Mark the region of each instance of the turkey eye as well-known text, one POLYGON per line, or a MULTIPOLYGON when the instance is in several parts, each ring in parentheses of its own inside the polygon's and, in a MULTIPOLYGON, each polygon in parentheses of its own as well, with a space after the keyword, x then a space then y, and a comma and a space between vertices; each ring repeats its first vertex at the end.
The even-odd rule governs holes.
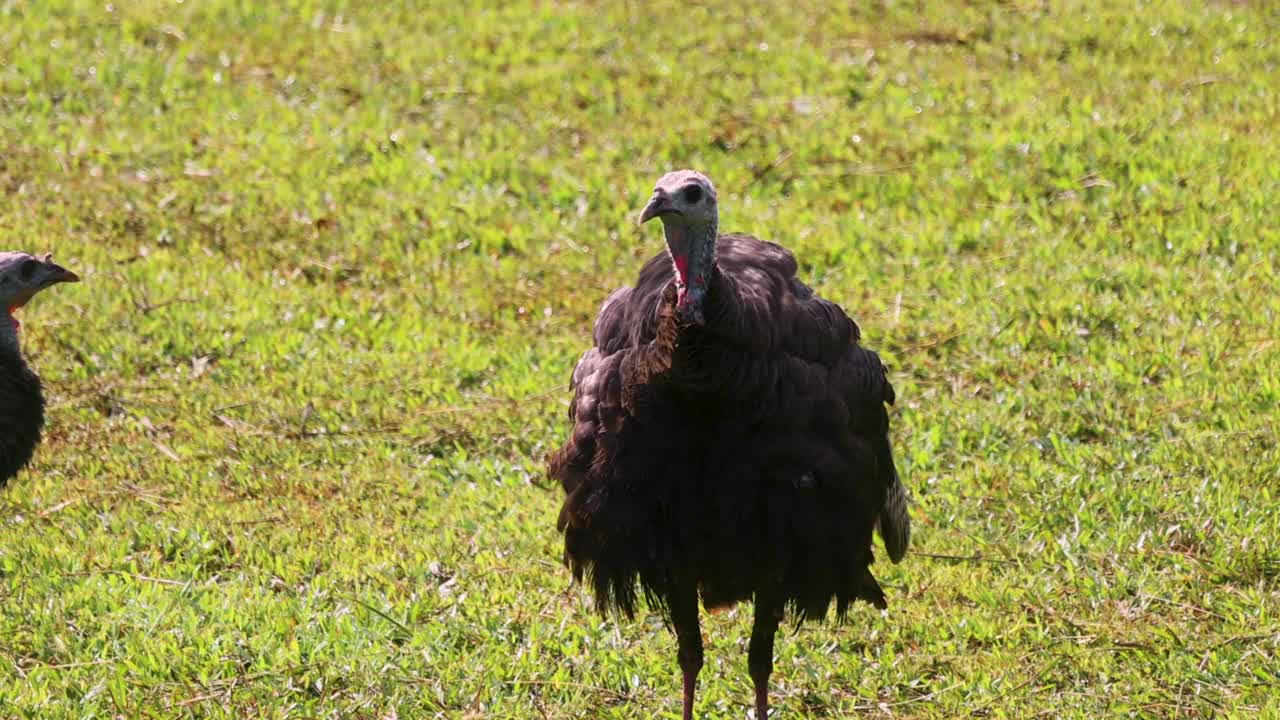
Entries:
POLYGON ((697 204, 702 198, 702 191, 700 187, 693 185, 685 188, 682 192, 682 198, 685 203, 690 204, 697 204))
POLYGON ((29 280, 33 274, 37 267, 38 263, 33 260, 25 260, 19 269, 20 276, 24 280, 29 280))

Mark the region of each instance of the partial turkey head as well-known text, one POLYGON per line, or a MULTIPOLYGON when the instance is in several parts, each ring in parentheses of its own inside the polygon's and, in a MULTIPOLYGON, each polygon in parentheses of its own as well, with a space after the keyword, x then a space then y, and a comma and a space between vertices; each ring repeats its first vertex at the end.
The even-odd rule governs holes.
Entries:
POLYGON ((642 224, 656 217, 662 220, 669 253, 673 262, 677 292, 677 315, 684 322, 695 325, 704 324, 703 304, 715 261, 715 247, 718 234, 718 211, 716 191, 709 177, 692 170, 681 170, 667 173, 658 180, 652 196, 639 218, 642 224))
POLYGON ((53 262, 51 253, 46 253, 42 258, 23 252, 0 252, 0 307, 6 308, 6 318, 0 322, 0 346, 9 343, 16 345, 18 329, 21 325, 12 313, 22 307, 38 292, 55 284, 65 282, 76 282, 80 280, 76 274, 53 262))

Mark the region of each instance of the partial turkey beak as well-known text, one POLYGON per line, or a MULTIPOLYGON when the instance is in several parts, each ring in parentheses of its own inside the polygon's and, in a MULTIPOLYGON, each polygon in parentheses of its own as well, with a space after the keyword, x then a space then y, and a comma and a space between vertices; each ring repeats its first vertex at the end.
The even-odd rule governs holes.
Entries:
POLYGON ((639 223, 642 224, 656 217, 669 214, 680 214, 678 210, 672 204, 670 199, 665 192, 660 190, 655 192, 647 205, 642 212, 639 219, 639 223))
POLYGON ((47 286, 63 282, 79 282, 80 278, 77 274, 55 263, 50 260, 46 260, 46 266, 47 278, 44 285, 47 286))

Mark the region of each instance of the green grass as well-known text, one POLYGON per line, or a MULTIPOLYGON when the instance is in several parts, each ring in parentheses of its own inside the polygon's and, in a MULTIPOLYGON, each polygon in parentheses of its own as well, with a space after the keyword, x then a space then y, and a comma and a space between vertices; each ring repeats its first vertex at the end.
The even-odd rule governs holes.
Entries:
MULTIPOLYGON (((773 691, 778 717, 1280 717, 1280 444, 1280 222, 1280 13, 1268 2, 857 3, 844 15, 817 1, 728 9, 687 2, 438 3, 418 7, 305 0, 287 3, 0 1, 0 247, 54 252, 87 281, 48 292, 24 311, 24 345, 50 390, 49 429, 35 463, 0 496, 0 718, 672 718, 679 712, 674 642, 655 617, 603 623, 559 565, 558 490, 544 486, 542 456, 565 437, 566 382, 602 298, 661 246, 656 229, 633 224, 654 179, 674 166, 703 168, 720 186, 724 229, 751 232, 794 248, 806 278, 852 313, 891 367, 900 400, 892 415, 901 470, 913 493, 914 555, 876 568, 891 596, 888 615, 860 607, 845 626, 810 625, 779 640, 773 691)), ((698 707, 702 718, 748 716, 747 607, 707 619, 708 655, 698 707)))

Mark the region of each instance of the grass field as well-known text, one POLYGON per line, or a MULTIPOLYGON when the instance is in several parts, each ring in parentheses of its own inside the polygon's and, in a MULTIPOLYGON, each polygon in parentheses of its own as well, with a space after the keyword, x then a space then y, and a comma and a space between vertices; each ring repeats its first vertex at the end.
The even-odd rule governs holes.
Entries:
MULTIPOLYGON (((661 246, 658 229, 633 222, 656 177, 674 166, 703 168, 720 186, 723 230, 751 232, 794 248, 806 279, 849 310, 890 366, 900 400, 892 415, 901 471, 913 494, 914 554, 876 568, 891 597, 887 615, 861 606, 845 626, 810 625, 780 638, 773 687, 777 717, 1280 717, 1280 448, 1276 420, 1280 396, 1280 13, 1271 2, 867 2, 837 13, 824 2, 724 7, 672 2, 403 3, 0 0, 0 249, 50 250, 87 281, 45 293, 23 312, 25 350, 49 387, 49 426, 35 463, 0 495, 0 718, 671 718, 680 710, 674 641, 655 617, 605 623, 559 565, 558 490, 544 484, 542 456, 565 437, 566 381, 601 300, 661 246)), ((709 647, 698 706, 701 718, 748 717, 747 607, 705 620, 709 647)))

